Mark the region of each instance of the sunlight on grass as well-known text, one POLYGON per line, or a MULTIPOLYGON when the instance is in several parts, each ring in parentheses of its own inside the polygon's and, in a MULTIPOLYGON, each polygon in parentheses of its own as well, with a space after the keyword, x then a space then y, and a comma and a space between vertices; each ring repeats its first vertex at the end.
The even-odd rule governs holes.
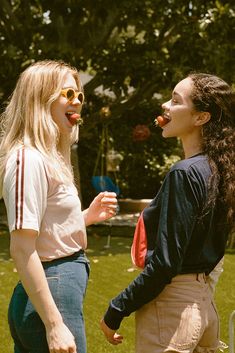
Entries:
MULTIPOLYGON (((110 247, 106 248, 107 242, 107 236, 109 231, 106 227, 101 233, 98 228, 91 228, 88 233, 88 244, 87 254, 90 260, 91 268, 91 272, 84 306, 88 351, 90 353, 134 353, 134 314, 124 320, 119 331, 124 337, 124 342, 118 346, 111 346, 105 339, 99 327, 99 322, 105 311, 111 298, 119 293, 139 272, 132 267, 130 256, 131 237, 133 230, 123 229, 115 230, 111 239, 110 247)), ((11 294, 18 277, 13 264, 9 257, 9 238, 7 230, 0 231, 0 289, 0 352, 9 353, 13 353, 13 347, 9 333, 7 322, 7 309, 11 294)), ((225 259, 224 272, 221 276, 216 292, 216 301, 221 321, 221 339, 228 344, 228 322, 230 313, 235 309, 235 254, 232 252, 227 252, 225 259)))
POLYGON ((235 275, 234 277, 235 269, 235 253, 227 251, 225 258, 224 267, 224 271, 221 276, 218 283, 215 296, 217 306, 221 322, 221 339, 228 344, 229 340, 229 317, 232 311, 235 310, 235 275))
POLYGON ((17 274, 14 269, 14 265, 9 255, 9 237, 7 231, 0 231, 0 289, 1 287, 0 294, 0 304, 1 302, 0 309, 0 352, 9 353, 13 352, 13 345, 11 340, 9 331, 7 323, 7 309, 11 294, 15 284, 18 278, 17 274))
POLYGON ((99 322, 106 310, 110 299, 121 291, 137 274, 138 270, 133 270, 131 260, 129 255, 131 243, 131 238, 121 238, 117 237, 111 239, 111 245, 109 249, 105 249, 106 239, 105 237, 95 238, 89 236, 89 243, 88 255, 90 259, 91 267, 91 272, 87 294, 85 302, 85 314, 88 348, 88 352, 100 353, 117 352, 134 353, 134 316, 132 315, 128 318, 124 320, 119 332, 124 336, 124 340, 122 344, 117 347, 110 345, 106 340, 99 328, 99 322), (99 249, 100 255, 92 256, 89 253, 90 248, 94 248, 99 249))

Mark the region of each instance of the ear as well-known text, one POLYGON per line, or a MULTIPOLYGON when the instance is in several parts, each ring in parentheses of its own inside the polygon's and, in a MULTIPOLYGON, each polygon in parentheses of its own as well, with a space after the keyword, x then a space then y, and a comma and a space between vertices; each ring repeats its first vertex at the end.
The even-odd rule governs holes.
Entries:
POLYGON ((203 125, 209 121, 211 117, 211 114, 208 112, 201 112, 197 114, 195 118, 195 126, 199 126, 203 125))

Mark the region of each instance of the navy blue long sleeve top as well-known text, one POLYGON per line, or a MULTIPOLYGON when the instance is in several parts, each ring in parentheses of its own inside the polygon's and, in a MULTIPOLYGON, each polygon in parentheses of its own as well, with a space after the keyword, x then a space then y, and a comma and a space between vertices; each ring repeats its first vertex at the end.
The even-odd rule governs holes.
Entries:
POLYGON ((174 164, 167 174, 158 193, 145 211, 144 221, 147 232, 157 232, 153 246, 154 250, 148 263, 142 272, 119 295, 112 299, 105 315, 104 320, 108 327, 114 330, 118 329, 123 318, 129 315, 159 295, 166 285, 170 283, 172 278, 178 274, 195 273, 202 273, 209 274, 224 255, 227 240, 229 231, 226 225, 226 212, 218 204, 208 210, 204 216, 200 217, 205 204, 208 193, 208 182, 211 175, 211 170, 206 155, 197 155, 174 164))

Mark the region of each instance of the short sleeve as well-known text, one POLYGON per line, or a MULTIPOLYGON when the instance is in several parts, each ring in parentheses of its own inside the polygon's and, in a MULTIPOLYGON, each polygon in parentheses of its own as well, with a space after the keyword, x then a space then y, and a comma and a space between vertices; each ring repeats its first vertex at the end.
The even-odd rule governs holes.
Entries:
POLYGON ((3 185, 3 196, 7 211, 8 223, 10 232, 17 229, 31 229, 39 231, 41 222, 46 208, 47 202, 48 181, 45 166, 42 157, 38 151, 31 149, 22 148, 13 153, 8 160, 6 167, 5 175, 3 185))

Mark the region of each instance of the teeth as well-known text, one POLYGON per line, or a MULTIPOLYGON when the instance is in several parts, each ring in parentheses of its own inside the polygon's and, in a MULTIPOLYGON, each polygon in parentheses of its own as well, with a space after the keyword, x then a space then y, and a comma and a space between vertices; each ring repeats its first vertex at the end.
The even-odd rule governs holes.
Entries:
POLYGON ((171 120, 169 116, 167 114, 163 114, 163 117, 169 120, 171 120))
POLYGON ((72 115, 77 112, 72 112, 68 111, 70 112, 66 112, 66 115, 72 115))

